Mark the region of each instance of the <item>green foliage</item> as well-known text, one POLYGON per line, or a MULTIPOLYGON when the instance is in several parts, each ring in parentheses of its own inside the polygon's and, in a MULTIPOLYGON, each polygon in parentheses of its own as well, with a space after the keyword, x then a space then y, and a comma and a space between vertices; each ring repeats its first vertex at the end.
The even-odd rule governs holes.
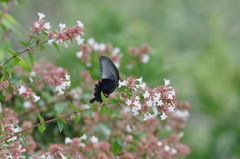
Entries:
MULTIPOLYGON (((38 128, 39 132, 41 133, 45 131, 46 130, 46 126, 44 125, 39 125, 38 128)), ((38 113, 38 117, 41 124, 42 123, 44 122, 44 118, 42 117, 40 113, 38 113)))

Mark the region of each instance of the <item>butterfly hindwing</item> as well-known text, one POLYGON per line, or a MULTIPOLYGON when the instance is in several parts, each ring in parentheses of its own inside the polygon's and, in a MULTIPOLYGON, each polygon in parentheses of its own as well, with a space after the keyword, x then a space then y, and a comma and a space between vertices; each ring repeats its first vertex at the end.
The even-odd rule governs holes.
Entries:
POLYGON ((101 91, 107 97, 118 87, 119 75, 118 69, 116 67, 110 59, 104 56, 102 56, 99 58, 101 74, 101 80, 95 85, 95 89, 94 96, 95 96, 91 101, 90 99, 90 103, 92 103, 95 101, 102 103, 101 95, 101 91))

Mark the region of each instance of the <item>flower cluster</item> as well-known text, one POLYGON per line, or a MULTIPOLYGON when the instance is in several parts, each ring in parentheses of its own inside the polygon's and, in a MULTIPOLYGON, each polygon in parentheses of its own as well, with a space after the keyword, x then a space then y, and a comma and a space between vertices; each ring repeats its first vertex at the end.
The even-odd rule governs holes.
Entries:
POLYGON ((148 53, 149 53, 151 49, 149 45, 145 44, 143 45, 139 48, 135 47, 130 47, 129 49, 130 55, 134 57, 138 57, 139 61, 144 63, 148 63, 149 59, 149 57, 148 53))
POLYGON ((52 28, 49 22, 44 22, 44 18, 47 16, 42 13, 38 13, 39 18, 38 21, 34 22, 31 28, 31 29, 33 33, 37 33, 46 32, 49 38, 48 43, 50 45, 52 45, 53 42, 56 42, 58 44, 64 43, 65 47, 69 47, 68 46, 66 42, 68 41, 72 41, 74 38, 79 46, 80 45, 83 43, 84 39, 82 39, 82 35, 84 35, 83 31, 84 25, 81 21, 77 21, 77 24, 74 26, 70 28, 66 28, 66 24, 64 24, 60 23, 59 26, 60 30, 58 31, 52 31, 51 28, 52 28))
POLYGON ((134 116, 138 115, 141 113, 145 114, 144 115, 144 119, 142 120, 148 120, 155 117, 159 114, 161 113, 161 120, 165 120, 168 116, 166 114, 174 112, 176 101, 176 93, 174 89, 170 86, 167 85, 171 84, 169 80, 163 80, 165 81, 165 85, 164 86, 160 86, 153 89, 150 88, 146 86, 146 85, 142 80, 142 78, 136 79, 129 77, 128 79, 123 81, 119 81, 119 88, 123 87, 122 89, 128 94, 132 94, 130 97, 126 95, 122 97, 125 102, 126 100, 126 106, 125 108, 127 112, 132 112, 134 116), (153 112, 153 114, 150 113, 153 112))
POLYGON ((94 38, 89 38, 86 44, 81 45, 80 50, 80 51, 76 53, 76 56, 82 60, 84 62, 89 62, 90 60, 90 54, 93 53, 98 53, 102 56, 104 56, 108 54, 110 58, 118 68, 119 66, 119 61, 121 57, 120 51, 121 52, 119 48, 113 48, 111 44, 99 43, 94 40, 94 38))

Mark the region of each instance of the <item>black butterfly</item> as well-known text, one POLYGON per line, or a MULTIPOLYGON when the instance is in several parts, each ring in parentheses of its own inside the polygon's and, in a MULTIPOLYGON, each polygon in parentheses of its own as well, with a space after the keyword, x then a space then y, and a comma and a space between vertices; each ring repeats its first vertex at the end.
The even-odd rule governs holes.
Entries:
POLYGON ((108 58, 104 56, 100 56, 99 60, 100 64, 101 75, 101 79, 95 86, 94 91, 95 89, 94 95, 95 97, 89 101, 91 102, 89 103, 93 103, 95 101, 102 103, 101 94, 101 90, 106 98, 107 97, 118 87, 119 79, 119 74, 118 70, 111 60, 108 58))

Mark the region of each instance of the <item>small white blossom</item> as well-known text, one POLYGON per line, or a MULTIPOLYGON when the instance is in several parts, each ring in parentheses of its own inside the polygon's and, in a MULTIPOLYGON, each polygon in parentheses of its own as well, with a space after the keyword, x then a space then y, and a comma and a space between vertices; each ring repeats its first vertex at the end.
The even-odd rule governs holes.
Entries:
POLYGON ((148 91, 145 91, 144 95, 143 93, 144 98, 149 98, 150 94, 148 91))
POLYGON ((92 46, 96 43, 95 42, 94 38, 89 38, 87 42, 90 46, 92 46))
POLYGON ((25 101, 23 104, 24 108, 28 109, 29 108, 31 107, 31 102, 29 101, 25 101))
POLYGON ((87 139, 87 135, 85 134, 81 136, 80 139, 81 140, 86 140, 87 139))
POLYGON ((162 146, 162 142, 160 141, 158 141, 157 144, 158 146, 162 146))
POLYGON ((67 159, 67 157, 62 154, 60 154, 61 158, 62 159, 67 159))
POLYGON ((54 39, 49 39, 48 42, 49 45, 53 45, 51 44, 56 40, 54 39))
POLYGON ((40 97, 34 94, 31 96, 34 98, 34 102, 36 102, 40 100, 40 97))
POLYGON ((168 80, 164 79, 164 85, 167 86, 171 83, 170 80, 168 80))
POLYGON ((177 152, 177 150, 173 148, 171 148, 171 150, 172 154, 176 154, 177 152))
POLYGON ((72 139, 68 138, 70 137, 65 137, 65 144, 72 143, 72 139))
POLYGON ((146 87, 146 83, 142 83, 139 85, 136 86, 139 87, 140 87, 144 90, 146 87))
POLYGON ((35 22, 34 26, 36 27, 34 28, 40 28, 40 24, 36 22, 35 22))
POLYGON ((142 83, 143 79, 142 77, 139 78, 135 80, 138 81, 140 83, 142 83))
POLYGON ((44 28, 48 30, 50 30, 52 28, 50 24, 50 22, 46 22, 44 25, 44 28))
POLYGON ((149 61, 149 55, 145 54, 145 56, 144 54, 141 60, 143 63, 148 63, 149 61))
POLYGON ((102 43, 100 44, 99 45, 99 51, 104 51, 106 49, 106 45, 102 43))
POLYGON ((87 62, 86 65, 87 67, 91 67, 92 65, 92 63, 91 62, 87 62))
POLYGON ((125 107, 125 111, 128 112, 132 111, 131 110, 131 108, 129 107, 125 107))
POLYGON ((13 137, 7 140, 9 142, 17 140, 17 138, 18 137, 14 136, 13 137))
POLYGON ((63 89, 59 86, 57 86, 55 90, 58 91, 58 95, 63 95, 65 93, 61 90, 63 89))
POLYGON ((62 30, 66 28, 66 24, 59 23, 61 24, 59 24, 60 30, 60 32, 64 31, 62 30))
POLYGON ((161 120, 165 120, 167 117, 165 113, 163 112, 162 111, 163 114, 161 116, 161 120))
POLYGON ((78 45, 81 45, 83 43, 84 39, 83 40, 79 34, 75 39, 76 39, 78 45))
POLYGON ((92 143, 98 143, 98 138, 96 136, 92 136, 90 139, 92 143))
POLYGON ((26 88, 22 85, 18 90, 20 95, 24 93, 26 93, 26 88))
POLYGON ((155 103, 159 106, 163 106, 164 103, 163 103, 161 99, 159 100, 155 103))
POLYGON ((113 55, 116 55, 120 53, 120 49, 118 48, 114 48, 112 52, 113 55))
POLYGON ((126 102, 126 103, 128 107, 131 103, 132 105, 132 101, 128 99, 126 102))
POLYGON ((170 149, 171 148, 167 145, 165 145, 164 148, 165 151, 169 151, 170 149))
POLYGON ((119 79, 119 84, 118 88, 119 88, 123 86, 127 86, 127 81, 125 80, 121 82, 119 79))
POLYGON ((128 126, 127 124, 126 129, 127 132, 131 132, 132 130, 129 124, 128 126))
POLYGON ((152 100, 148 100, 146 103, 148 107, 152 107, 153 105, 153 101, 152 100))
POLYGON ((39 21, 43 19, 43 18, 47 16, 42 13, 38 13, 39 19, 39 21))
POLYGON ((170 106, 169 108, 168 106, 168 109, 170 112, 174 112, 175 107, 174 106, 170 106))
POLYGON ((143 120, 145 121, 151 119, 155 117, 156 116, 149 113, 145 113, 147 114, 144 114, 144 119, 143 120))
POLYGON ((77 21, 77 25, 81 27, 82 29, 84 26, 84 25, 81 21, 77 21))
POLYGON ((76 56, 79 58, 81 58, 83 54, 83 53, 84 52, 80 51, 76 53, 76 56))
POLYGON ((65 80, 70 80, 70 75, 66 74, 65 76, 65 80))
POLYGON ((181 118, 188 118, 189 116, 189 112, 186 110, 176 110, 173 115, 176 117, 181 118))

